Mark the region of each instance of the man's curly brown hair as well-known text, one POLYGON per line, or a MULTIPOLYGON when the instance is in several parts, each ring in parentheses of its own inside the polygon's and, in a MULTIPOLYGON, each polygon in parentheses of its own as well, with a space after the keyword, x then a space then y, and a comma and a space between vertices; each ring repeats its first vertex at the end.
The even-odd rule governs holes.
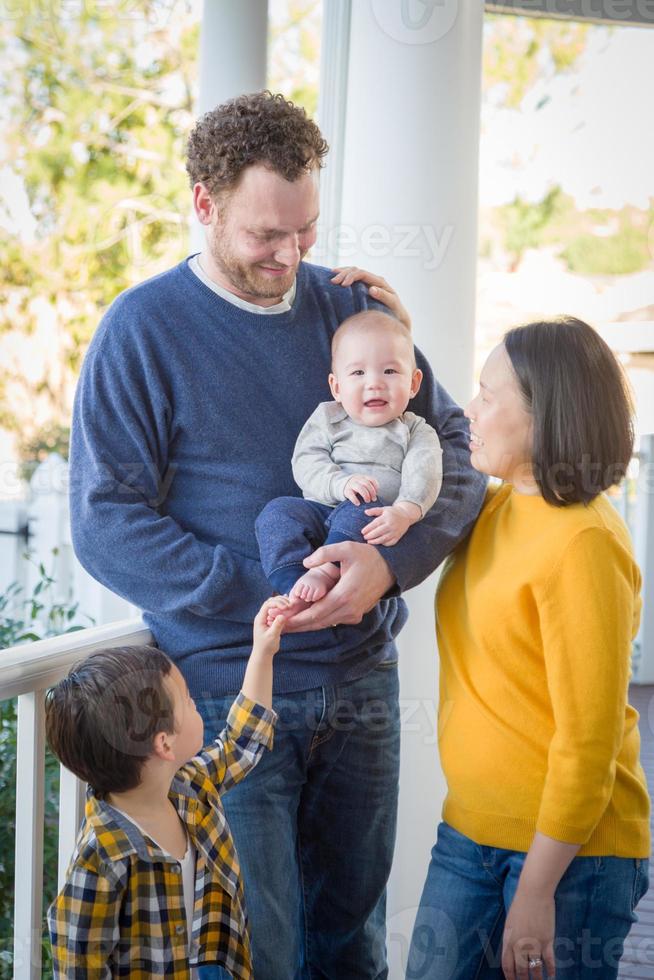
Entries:
POLYGON ((287 180, 294 181, 315 165, 321 166, 329 147, 318 127, 307 115, 304 109, 287 100, 280 94, 273 94, 268 90, 239 96, 224 103, 202 116, 191 133, 187 145, 187 170, 191 185, 201 181, 212 196, 235 186, 245 168, 253 164, 262 163, 287 180))

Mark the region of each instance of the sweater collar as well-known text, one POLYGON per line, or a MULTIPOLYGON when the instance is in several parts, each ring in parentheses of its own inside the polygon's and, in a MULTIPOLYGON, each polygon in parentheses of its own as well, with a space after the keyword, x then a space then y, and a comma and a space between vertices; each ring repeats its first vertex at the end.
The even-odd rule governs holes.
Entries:
POLYGON ((257 315, 274 315, 287 312, 291 310, 296 294, 297 280, 296 278, 289 289, 283 296, 280 302, 270 307, 264 307, 251 303, 232 293, 211 279, 205 272, 200 263, 200 254, 196 253, 187 259, 188 268, 210 289, 222 298, 234 306, 247 312, 257 315))

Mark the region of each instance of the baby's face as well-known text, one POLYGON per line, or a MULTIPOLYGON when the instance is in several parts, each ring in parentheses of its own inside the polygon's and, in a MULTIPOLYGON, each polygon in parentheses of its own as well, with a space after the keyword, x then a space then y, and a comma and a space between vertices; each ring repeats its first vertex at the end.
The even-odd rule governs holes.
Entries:
POLYGON ((352 332, 340 341, 329 381, 333 397, 341 404, 351 419, 360 424, 373 427, 383 425, 399 417, 406 409, 409 401, 418 391, 423 374, 413 367, 412 352, 405 339, 380 327, 379 331, 352 332))

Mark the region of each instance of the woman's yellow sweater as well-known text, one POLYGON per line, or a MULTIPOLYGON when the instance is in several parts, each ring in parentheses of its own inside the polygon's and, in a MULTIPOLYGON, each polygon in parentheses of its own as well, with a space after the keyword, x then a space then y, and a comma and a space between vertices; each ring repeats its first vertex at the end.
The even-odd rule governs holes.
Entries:
POLYGON ((505 484, 490 494, 469 539, 458 548, 444 569, 437 595, 437 630, 441 664, 439 746, 448 789, 442 818, 457 830, 483 845, 527 851, 536 830, 560 841, 582 845, 580 854, 647 858, 650 854, 649 799, 639 756, 638 714, 627 702, 631 647, 640 616, 640 577, 625 524, 603 494, 586 507, 580 504, 556 508, 537 496, 521 495, 505 484))

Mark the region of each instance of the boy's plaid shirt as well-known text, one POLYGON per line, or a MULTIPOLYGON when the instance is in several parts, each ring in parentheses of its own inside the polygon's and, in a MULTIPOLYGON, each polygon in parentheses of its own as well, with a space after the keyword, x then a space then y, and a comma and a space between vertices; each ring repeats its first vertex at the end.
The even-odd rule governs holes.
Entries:
MULTIPOLYGON (((180 861, 165 853, 118 811, 96 797, 89 787, 84 820, 63 889, 47 912, 55 977, 84 980, 129 977, 135 980, 164 976, 187 980, 191 977, 180 861)), ((239 864, 219 796, 244 777, 257 764, 265 747, 272 748, 276 714, 239 693, 230 711, 224 732, 176 774, 169 794, 197 850, 194 911, 190 953, 191 965, 221 963, 237 980, 249 980, 252 976, 250 946, 239 864)))

